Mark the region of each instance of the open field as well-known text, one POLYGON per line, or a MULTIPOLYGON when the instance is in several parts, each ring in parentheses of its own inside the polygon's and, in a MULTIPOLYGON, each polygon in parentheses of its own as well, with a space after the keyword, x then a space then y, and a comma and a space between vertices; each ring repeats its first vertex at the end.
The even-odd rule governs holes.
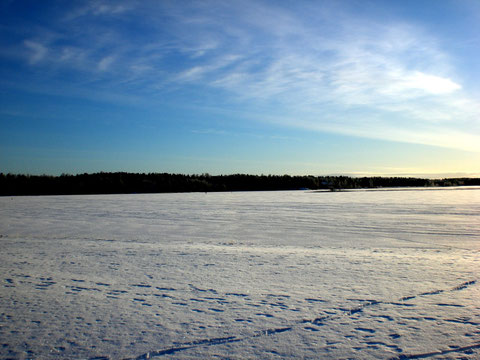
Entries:
POLYGON ((285 358, 385 359, 444 358, 479 359, 480 352, 480 187, 429 190, 328 192, 320 193, 306 191, 70 196, 0 197, 0 358, 70 359, 223 358, 243 359, 248 358, 276 359, 285 358))

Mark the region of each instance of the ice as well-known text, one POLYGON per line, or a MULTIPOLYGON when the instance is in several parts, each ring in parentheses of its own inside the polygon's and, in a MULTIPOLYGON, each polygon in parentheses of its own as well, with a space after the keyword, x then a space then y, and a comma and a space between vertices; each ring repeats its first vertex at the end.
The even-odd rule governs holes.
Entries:
POLYGON ((0 358, 38 359, 257 358, 268 359, 285 358, 386 359, 447 358, 477 359, 480 355, 480 281, 479 277, 480 223, 480 188, 458 188, 429 190, 322 192, 307 191, 73 196, 0 197, 0 358))

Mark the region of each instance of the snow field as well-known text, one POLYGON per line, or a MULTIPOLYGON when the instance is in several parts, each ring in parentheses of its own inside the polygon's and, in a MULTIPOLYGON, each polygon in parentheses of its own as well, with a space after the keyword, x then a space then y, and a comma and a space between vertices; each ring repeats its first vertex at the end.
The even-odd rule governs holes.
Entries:
POLYGON ((474 188, 467 190, 321 193, 293 192, 34 197, 0 198, 0 280, 0 357, 24 359, 145 358, 328 358, 343 359, 459 358, 474 359, 480 356, 480 290, 478 277, 480 240, 480 190, 474 188))

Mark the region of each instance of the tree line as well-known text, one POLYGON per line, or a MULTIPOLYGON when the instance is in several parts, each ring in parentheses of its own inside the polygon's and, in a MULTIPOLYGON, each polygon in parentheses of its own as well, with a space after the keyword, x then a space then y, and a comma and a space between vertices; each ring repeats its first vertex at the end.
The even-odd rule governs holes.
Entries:
POLYGON ((192 175, 161 173, 137 173, 117 172, 113 173, 101 172, 100 173, 71 175, 63 174, 59 176, 41 175, 0 174, 0 195, 4 196, 19 195, 47 195, 148 193, 195 192, 246 191, 289 190, 309 189, 314 190, 327 189, 331 190, 388 187, 416 187, 480 185, 480 178, 427 179, 407 177, 360 177, 334 176, 300 176, 278 175, 254 175, 240 174, 215 176, 207 174, 192 175))

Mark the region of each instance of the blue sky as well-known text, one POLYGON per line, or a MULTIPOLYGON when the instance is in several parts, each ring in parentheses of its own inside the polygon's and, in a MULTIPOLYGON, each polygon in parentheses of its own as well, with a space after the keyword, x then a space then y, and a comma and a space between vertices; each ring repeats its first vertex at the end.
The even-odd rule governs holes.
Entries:
POLYGON ((480 176, 480 2, 474 0, 324 1, 7 1, 0 3, 0 173, 52 174, 110 171, 196 173, 313 174, 451 176, 480 176))

